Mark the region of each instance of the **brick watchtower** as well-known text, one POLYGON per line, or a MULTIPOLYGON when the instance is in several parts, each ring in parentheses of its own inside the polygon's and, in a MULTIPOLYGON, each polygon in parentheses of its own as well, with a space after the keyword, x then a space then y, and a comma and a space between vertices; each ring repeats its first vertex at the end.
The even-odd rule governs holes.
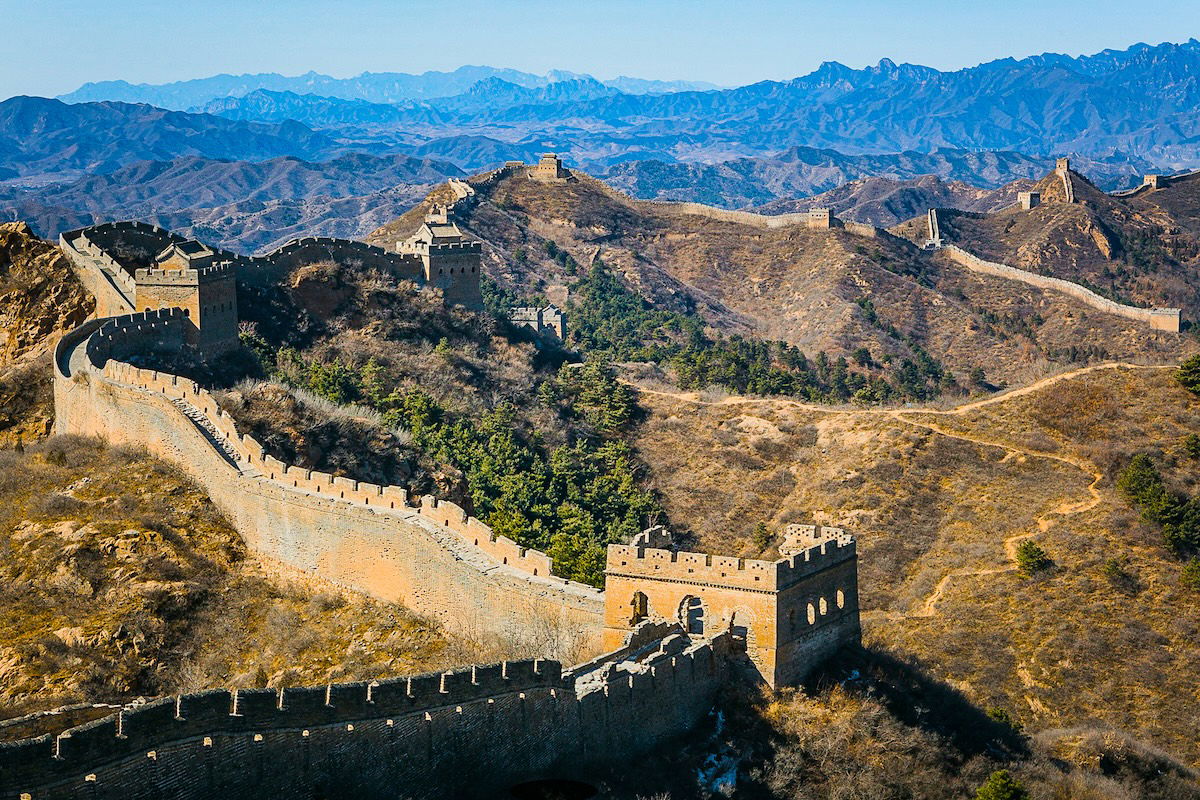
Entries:
POLYGON ((238 345, 238 323, 235 267, 229 263, 215 263, 215 253, 196 240, 171 244, 158 255, 152 268, 135 270, 135 302, 137 311, 150 311, 167 308, 181 308, 191 322, 187 336, 188 342, 206 355, 220 354, 238 345))
POLYGON ((707 636, 728 630, 745 637, 747 653, 764 680, 772 686, 796 685, 817 665, 843 645, 860 641, 855 539, 840 529, 790 525, 779 560, 774 562, 669 550, 670 536, 661 526, 641 533, 631 545, 609 545, 607 560, 604 644, 608 648, 618 648, 634 625, 648 618, 678 621, 688 633, 707 636))
POLYGON ((447 302, 478 310, 483 307, 480 285, 480 273, 482 253, 482 243, 465 235, 449 217, 447 209, 436 205, 417 232, 408 239, 397 243, 397 253, 419 256, 423 266, 425 285, 441 288, 447 302))

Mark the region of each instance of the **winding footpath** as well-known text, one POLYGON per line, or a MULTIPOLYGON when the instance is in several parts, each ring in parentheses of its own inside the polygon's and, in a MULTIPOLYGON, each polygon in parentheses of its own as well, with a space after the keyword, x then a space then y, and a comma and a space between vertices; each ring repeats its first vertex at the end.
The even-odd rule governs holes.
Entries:
POLYGON ((919 416, 960 416, 984 407, 1035 393, 1055 384, 1097 371, 1115 369, 1161 370, 1176 368, 1168 365, 1142 365, 1119 362, 1105 362, 1043 378, 1026 386, 948 409, 847 409, 780 398, 728 397, 715 402, 702 400, 698 393, 678 393, 644 388, 629 383, 640 393, 666 397, 694 405, 717 406, 752 405, 756 404, 785 405, 824 414, 876 415, 891 418, 908 425, 924 429, 939 435, 1006 451, 1005 461, 1015 456, 1044 459, 1070 465, 1091 477, 1085 498, 1065 501, 1036 519, 1037 530, 1015 534, 1002 540, 1008 565, 989 568, 953 570, 941 578, 930 595, 913 611, 907 613, 879 611, 875 613, 888 618, 930 618, 938 613, 938 605, 955 580, 1016 571, 1015 557, 1020 543, 1049 531, 1060 518, 1084 513, 1096 507, 1103 499, 1098 487, 1103 475, 1094 465, 1082 459, 1050 452, 1023 448, 1008 443, 993 441, 949 430, 932 422, 915 418, 919 416))

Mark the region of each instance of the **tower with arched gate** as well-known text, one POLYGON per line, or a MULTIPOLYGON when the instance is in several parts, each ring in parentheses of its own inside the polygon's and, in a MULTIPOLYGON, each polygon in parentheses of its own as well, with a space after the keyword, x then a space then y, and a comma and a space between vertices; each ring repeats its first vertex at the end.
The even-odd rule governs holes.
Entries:
POLYGON ((747 654, 765 681, 773 686, 797 684, 816 666, 840 647, 860 640, 855 539, 840 529, 805 525, 789 527, 778 561, 765 561, 672 550, 669 536, 663 528, 650 529, 637 537, 631 545, 611 545, 608 549, 605 592, 606 602, 604 641, 608 648, 620 647, 633 626, 647 619, 676 621, 691 636, 708 636, 727 631, 745 638, 747 654))

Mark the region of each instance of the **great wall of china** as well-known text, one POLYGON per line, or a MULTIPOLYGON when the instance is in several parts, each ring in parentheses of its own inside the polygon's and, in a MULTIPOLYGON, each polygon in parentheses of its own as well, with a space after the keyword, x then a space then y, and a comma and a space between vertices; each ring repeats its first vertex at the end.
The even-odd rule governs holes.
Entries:
MULTIPOLYGON (((209 494, 259 557, 286 570, 404 605, 461 635, 522 639, 533 629, 557 632, 538 646, 592 659, 565 671, 556 660, 515 661, 427 675, 328 686, 199 692, 113 709, 85 709, 0 723, 0 800, 301 796, 394 797, 399 786, 409 798, 490 796, 520 781, 555 777, 587 779, 632 760, 696 726, 711 709, 715 693, 739 663, 771 685, 794 685, 825 657, 860 638, 855 541, 840 530, 794 525, 776 562, 677 552, 662 529, 649 529, 629 545, 610 545, 604 590, 555 577, 550 557, 499 536, 454 503, 284 464, 239 431, 211 394, 191 380, 131 364, 187 345, 197 318, 176 307, 137 312, 138 281, 103 242, 106 234, 145 236, 150 244, 185 241, 153 226, 121 223, 63 234, 63 247, 106 315, 63 336, 54 352, 55 432, 94 435, 139 446, 181 465, 209 494)), ((270 280, 281 270, 316 259, 368 259, 397 271, 415 266, 412 258, 356 242, 316 238, 295 241, 262 258, 215 251, 240 280, 270 280)), ((946 255, 967 269, 1063 292, 1099 309, 1171 329, 1169 312, 1120 306, 1075 284, 984 261, 948 244, 946 255)), ((770 217, 694 204, 633 202, 758 227, 840 227, 855 235, 896 238, 886 231, 814 213, 770 217)), ((471 182, 451 181, 455 209, 477 202, 480 191, 519 170, 513 163, 471 182)), ((543 165, 541 181, 567 180, 560 169, 543 165)))
POLYGON ((971 271, 1016 281, 1042 289, 1063 293, 1095 309, 1146 324, 1151 330, 1178 333, 1181 327, 1181 308, 1141 308, 1118 303, 1102 296, 1074 282, 1034 273, 1001 263, 984 260, 956 245, 944 242, 936 208, 928 211, 928 227, 930 247, 945 252, 953 262, 971 271))
MULTIPOLYGON (((841 531, 801 526, 784 558, 770 562, 675 551, 656 528, 629 546, 611 546, 606 591, 553 576, 550 557, 499 536, 454 503, 282 463, 237 428, 210 393, 191 380, 131 364, 208 340, 194 337, 201 309, 193 296, 180 306, 111 315, 85 323, 59 340, 53 358, 56 432, 96 436, 138 446, 181 465, 207 492, 258 556, 271 565, 405 606, 462 636, 512 639, 548 651, 595 657, 564 673, 556 660, 519 661, 409 678, 276 690, 208 691, 114 709, 85 709, 0 723, 0 799, 296 796, 393 797, 485 797, 524 779, 579 778, 614 768, 695 727, 711 709, 716 690, 734 668, 772 685, 794 684, 830 654, 860 639, 855 543, 841 531)), ((150 253, 165 240, 186 246, 181 237, 134 222, 63 235, 73 266, 109 311, 136 308, 146 269, 133 282, 108 247, 94 243, 109 234, 146 236, 150 253)), ((392 258, 388 251, 338 240, 305 239, 258 259, 216 251, 221 268, 252 281, 311 258, 392 258)), ((474 202, 474 187, 455 188, 456 204, 474 202)), ((484 178, 495 181, 512 171, 512 165, 484 178)))

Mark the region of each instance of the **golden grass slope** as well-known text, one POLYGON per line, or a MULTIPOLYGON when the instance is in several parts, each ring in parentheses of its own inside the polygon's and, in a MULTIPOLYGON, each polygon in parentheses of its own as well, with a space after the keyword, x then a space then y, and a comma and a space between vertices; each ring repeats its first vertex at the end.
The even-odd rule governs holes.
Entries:
POLYGON ((1003 396, 948 411, 833 409, 771 399, 711 398, 643 391, 640 400, 651 412, 637 439, 674 523, 690 527, 702 550, 756 555, 750 531, 762 520, 778 535, 787 522, 813 520, 847 527, 858 535, 865 643, 915 659, 984 708, 1005 707, 1033 731, 1095 721, 1127 729, 1200 763, 1200 697, 1194 677, 1200 672, 1200 595, 1179 585, 1180 566, 1114 489, 1115 474, 1136 451, 1153 451, 1185 485, 1196 483, 1200 466, 1180 455, 1182 438, 1200 427, 1200 403, 1176 385, 1168 369, 1109 366, 1070 373, 1003 396), (1014 569, 1013 549, 1024 538, 1036 539, 1056 562, 1053 570, 1030 579, 1014 569), (1130 581, 1114 582, 1105 568, 1114 558, 1130 581))
POLYGON ((0 450, 0 718, 76 702, 112 702, 202 688, 305 685, 425 671, 467 657, 449 648, 437 629, 396 606, 287 580, 249 558, 239 537, 202 493, 174 467, 137 451, 108 448, 93 440, 57 436, 24 451, 0 450))

